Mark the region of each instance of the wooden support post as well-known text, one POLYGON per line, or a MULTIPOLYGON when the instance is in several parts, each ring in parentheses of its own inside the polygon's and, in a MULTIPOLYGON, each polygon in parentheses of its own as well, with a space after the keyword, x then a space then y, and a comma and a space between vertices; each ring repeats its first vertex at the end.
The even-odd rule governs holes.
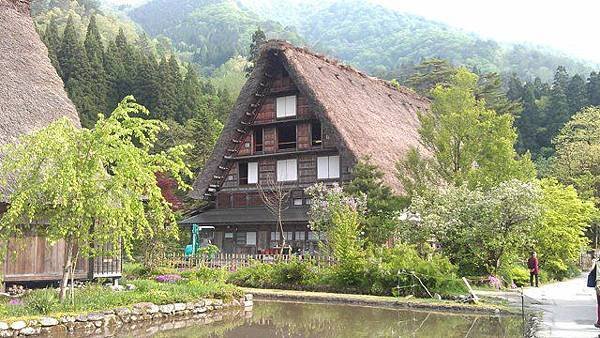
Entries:
POLYGON ((472 297, 474 301, 474 302, 478 302, 479 300, 478 296, 474 293, 474 291, 470 285, 468 281, 465 277, 462 277, 462 279, 466 286, 469 293, 472 297))

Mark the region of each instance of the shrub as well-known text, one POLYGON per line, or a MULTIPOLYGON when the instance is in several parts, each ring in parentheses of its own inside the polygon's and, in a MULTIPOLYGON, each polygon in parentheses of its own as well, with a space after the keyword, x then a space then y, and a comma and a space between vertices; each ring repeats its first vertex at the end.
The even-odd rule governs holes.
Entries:
POLYGON ((55 290, 51 289, 41 289, 39 290, 35 290, 30 293, 24 297, 24 303, 27 307, 28 311, 30 311, 34 313, 47 314, 54 310, 59 304, 58 294, 55 290))
POLYGON ((522 266, 518 265, 514 265, 502 271, 501 274, 504 280, 513 284, 518 287, 525 286, 529 284, 529 270, 522 266))
POLYGON ((400 295, 413 294, 419 296, 429 296, 421 284, 422 282, 431 293, 437 293, 444 295, 459 293, 465 291, 463 284, 457 275, 457 268, 449 262, 447 258, 438 254, 432 254, 429 259, 423 259, 413 246, 399 244, 392 248, 378 248, 370 252, 367 273, 364 283, 364 288, 368 288, 370 294, 387 295, 393 294, 400 295))
POLYGON ((246 267, 242 268, 231 274, 228 279, 228 282, 238 285, 243 286, 260 288, 263 287, 270 287, 273 285, 272 278, 273 269, 273 265, 262 263, 256 263, 246 267))
POLYGON ((223 268, 210 268, 205 266, 201 266, 196 269, 184 271, 181 275, 183 277, 192 280, 196 280, 206 282, 225 282, 229 274, 227 270, 223 268))

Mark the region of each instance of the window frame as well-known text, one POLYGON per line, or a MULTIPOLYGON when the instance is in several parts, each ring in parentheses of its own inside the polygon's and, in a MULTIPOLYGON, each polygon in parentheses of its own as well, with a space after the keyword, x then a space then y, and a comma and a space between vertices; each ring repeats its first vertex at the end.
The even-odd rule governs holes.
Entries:
POLYGON ((297 115, 297 95, 295 94, 293 95, 289 95, 277 97, 275 100, 276 119, 282 119, 296 117, 297 115), (288 111, 288 107, 293 107, 293 113, 288 111), (280 108, 283 103, 283 111, 280 115, 280 108), (289 101, 293 99, 293 105, 289 101))
POLYGON ((256 127, 253 132, 253 149, 254 153, 260 153, 264 152, 264 128, 262 127, 256 127), (261 144, 257 143, 257 135, 260 134, 260 136, 261 144), (258 148, 260 145, 260 151, 258 148))
POLYGON ((296 182, 298 179, 298 162, 297 158, 292 158, 288 159, 276 160, 276 181, 279 182, 296 182), (288 169, 290 168, 290 164, 289 163, 290 161, 294 161, 294 167, 293 165, 295 172, 294 177, 293 179, 289 179, 288 169), (283 180, 280 176, 280 163, 285 163, 286 172, 285 177, 283 180))
POLYGON ((337 155, 317 156, 317 180, 335 180, 340 179, 341 175, 341 158, 339 154, 337 155), (326 176, 321 175, 321 171, 319 170, 323 167, 319 164, 321 163, 321 159, 327 159, 327 172, 326 176), (330 170, 332 161, 333 158, 337 158, 337 171, 333 171, 336 175, 332 176, 332 170, 330 170))

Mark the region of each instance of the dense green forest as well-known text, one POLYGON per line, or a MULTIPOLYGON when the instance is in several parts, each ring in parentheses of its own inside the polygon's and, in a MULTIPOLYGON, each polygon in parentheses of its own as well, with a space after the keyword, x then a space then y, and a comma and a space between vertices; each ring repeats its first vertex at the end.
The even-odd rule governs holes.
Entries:
POLYGON ((151 112, 149 117, 165 121, 171 128, 160 135, 158 143, 159 150, 179 144, 189 143, 195 147, 187 160, 194 171, 201 168, 222 128, 222 124, 233 104, 234 94, 214 86, 211 79, 202 78, 192 64, 182 64, 170 48, 162 48, 159 41, 150 39, 132 28, 127 35, 128 22, 100 11, 96 2, 59 0, 59 2, 37 3, 34 11, 42 39, 47 46, 50 59, 64 82, 68 95, 76 106, 84 128, 93 126, 99 114, 111 112, 125 96, 132 95, 151 112), (106 22, 116 22, 114 27, 106 22))
POLYGON ((171 39, 175 48, 191 55, 193 61, 205 67, 217 67, 236 54, 246 55, 252 31, 259 25, 270 37, 277 37, 296 42, 303 42, 312 49, 337 57, 374 75, 386 78, 396 78, 404 76, 416 64, 427 58, 435 57, 449 60, 454 64, 479 69, 484 72, 496 72, 504 74, 517 73, 521 78, 530 79, 537 77, 547 81, 551 80, 556 67, 562 65, 571 73, 587 74, 592 70, 586 63, 564 56, 557 52, 524 45, 503 45, 422 17, 400 13, 368 1, 311 0, 305 1, 288 0, 284 1, 216 0, 154 0, 130 11, 129 16, 153 36, 163 35, 171 39))
POLYGON ((166 146, 188 142, 196 145, 195 158, 191 159, 193 170, 201 168, 244 80, 251 52, 251 36, 260 27, 268 37, 282 37, 330 53, 371 72, 410 87, 427 96, 436 84, 445 84, 461 64, 478 74, 477 98, 484 98, 487 107, 500 113, 514 115, 519 138, 516 149, 522 154, 529 152, 542 170, 554 151, 552 140, 573 114, 586 105, 600 105, 600 75, 578 61, 538 50, 513 46, 509 48, 416 16, 401 14, 367 2, 305 1, 265 2, 208 0, 188 0, 174 4, 169 0, 154 0, 128 13, 141 27, 120 13, 102 10, 99 2, 92 0, 38 0, 31 9, 38 28, 49 50, 49 55, 79 112, 84 126, 92 126, 99 112, 110 112, 123 96, 132 94, 158 118, 169 123, 171 130, 161 136, 160 145, 166 146))

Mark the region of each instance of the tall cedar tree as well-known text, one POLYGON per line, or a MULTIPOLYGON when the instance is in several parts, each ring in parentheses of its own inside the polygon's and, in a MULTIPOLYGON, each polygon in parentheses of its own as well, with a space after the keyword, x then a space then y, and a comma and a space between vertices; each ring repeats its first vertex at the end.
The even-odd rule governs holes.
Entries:
POLYGON ((77 64, 83 59, 83 49, 80 43, 76 27, 72 16, 69 16, 68 20, 63 33, 62 43, 58 54, 58 58, 63 80, 66 84, 73 74, 78 66, 77 64))
POLYGON ((173 64, 177 63, 173 55, 170 59, 174 61, 168 60, 164 55, 160 62, 158 70, 159 85, 160 87, 158 94, 157 101, 156 113, 160 119, 165 120, 169 118, 174 118, 176 115, 178 107, 178 81, 180 78, 178 66, 174 68, 173 64))
POLYGON ((399 212, 408 206, 408 199, 394 195, 393 191, 384 183, 382 179, 384 175, 378 167, 370 162, 367 157, 358 163, 353 169, 353 180, 344 186, 344 191, 353 196, 358 197, 363 194, 366 195, 367 206, 366 213, 362 221, 362 228, 364 229, 367 243, 378 245, 382 244, 394 237, 394 233, 397 228, 397 224, 396 217, 399 212))
POLYGON ((92 15, 89 22, 85 39, 84 44, 87 60, 90 67, 90 74, 88 86, 90 97, 91 110, 84 112, 80 112, 82 123, 85 127, 92 127, 96 122, 98 113, 107 113, 109 108, 107 103, 108 97, 108 89, 107 76, 104 67, 104 48, 101 37, 96 24, 96 20, 94 15, 92 15))
POLYGON ((253 70, 256 62, 259 56, 262 44, 266 42, 266 36, 264 32, 258 27, 256 31, 252 35, 252 41, 250 47, 250 51, 248 59, 250 63, 245 69, 246 73, 248 77, 253 70))
POLYGON ((586 88, 587 89, 588 103, 593 106, 600 106, 600 72, 591 72, 587 81, 586 88))
POLYGON ((48 49, 48 55, 52 64, 57 71, 58 75, 62 77, 62 74, 58 57, 61 47, 61 38, 58 31, 58 26, 55 19, 53 18, 46 27, 46 29, 43 35, 43 40, 48 49))

